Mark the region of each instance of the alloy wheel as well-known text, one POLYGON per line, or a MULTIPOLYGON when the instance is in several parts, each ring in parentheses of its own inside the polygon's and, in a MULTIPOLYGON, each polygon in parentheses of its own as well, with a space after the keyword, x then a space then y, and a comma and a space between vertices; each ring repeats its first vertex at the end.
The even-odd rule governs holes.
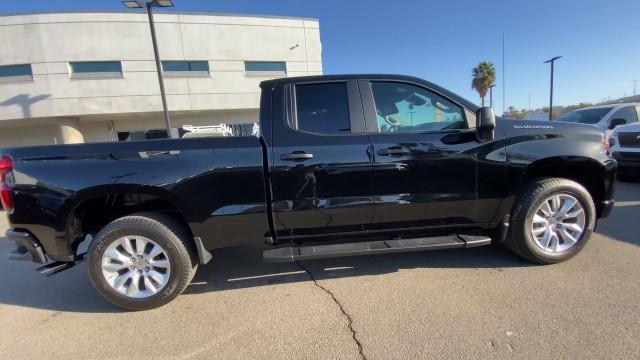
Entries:
POLYGON ((171 269, 171 265, 166 251, 155 242, 145 237, 134 235, 119 238, 110 244, 103 254, 101 266, 103 277, 111 287, 119 293, 128 297, 141 299, 155 295, 165 287, 169 279, 171 269))
POLYGON ((535 240, 536 245, 545 251, 553 253, 557 253, 565 251, 574 246, 580 239, 585 229, 585 212, 581 203, 574 196, 567 194, 554 194, 546 199, 539 205, 534 214, 531 227, 531 234, 535 240))

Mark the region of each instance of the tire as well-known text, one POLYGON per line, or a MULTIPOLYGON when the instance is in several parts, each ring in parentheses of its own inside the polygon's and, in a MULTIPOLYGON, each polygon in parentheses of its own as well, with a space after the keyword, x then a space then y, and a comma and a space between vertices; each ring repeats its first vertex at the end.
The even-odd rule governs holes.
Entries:
POLYGON ((99 294, 112 304, 128 310, 147 310, 165 305, 181 294, 193 277, 197 268, 195 252, 189 231, 185 226, 169 216, 156 213, 140 213, 114 220, 103 228, 95 237, 88 250, 87 268, 90 281, 99 294), (136 286, 132 285, 137 278, 136 286), (112 267, 120 269, 112 271, 112 267), (138 251, 138 246, 144 249, 138 251), (128 243, 129 250, 125 249, 128 243), (162 252, 157 254, 159 248, 162 252))
POLYGON ((506 244, 508 248, 518 255, 532 262, 540 264, 552 264, 567 260, 574 256, 585 246, 592 234, 595 224, 596 211, 592 197, 583 186, 571 180, 560 178, 537 178, 526 184, 521 194, 517 199, 512 210, 509 234, 506 244), (553 200, 554 196, 562 204, 570 204, 576 200, 582 208, 581 213, 576 205, 565 211, 570 215, 576 214, 575 222, 579 227, 581 219, 583 231, 578 235, 573 226, 574 218, 568 218, 561 220, 554 219, 563 212, 547 212, 555 215, 544 218, 546 222, 540 222, 540 215, 545 213, 544 207, 548 210, 554 207, 553 200), (556 234, 557 244, 553 236, 549 236, 550 240, 546 238, 548 232, 556 234), (539 235, 533 234, 535 230, 539 235), (543 204, 548 200, 547 205, 543 204), (580 214, 584 214, 583 218, 580 214))

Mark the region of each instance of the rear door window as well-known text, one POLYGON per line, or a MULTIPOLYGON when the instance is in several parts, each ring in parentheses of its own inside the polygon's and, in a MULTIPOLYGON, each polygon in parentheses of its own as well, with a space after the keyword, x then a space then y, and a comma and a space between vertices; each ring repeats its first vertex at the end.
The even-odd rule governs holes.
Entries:
POLYGON ((296 129, 313 133, 332 135, 349 134, 351 130, 347 84, 343 82, 335 83, 311 84, 295 85, 296 112, 296 129))

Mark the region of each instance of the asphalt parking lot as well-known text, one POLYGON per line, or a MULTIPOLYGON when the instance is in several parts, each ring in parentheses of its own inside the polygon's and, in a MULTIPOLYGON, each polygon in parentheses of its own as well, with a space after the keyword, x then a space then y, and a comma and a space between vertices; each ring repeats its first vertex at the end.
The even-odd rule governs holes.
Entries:
MULTIPOLYGON (((0 256, 0 354, 7 359, 67 358, 72 359, 110 358, 159 359, 168 358, 223 359, 271 358, 398 359, 421 358, 640 358, 640 183, 631 184, 619 183, 616 208, 610 217, 600 223, 597 233, 580 255, 568 262, 552 266, 534 266, 506 252, 487 247, 471 249, 311 261, 300 264, 266 264, 261 262, 261 250, 253 248, 230 249, 217 252, 209 265, 201 267, 193 282, 182 296, 165 307, 151 311, 132 313, 120 311, 98 297, 85 275, 86 267, 80 266, 50 278, 44 278, 34 271, 36 264, 15 262, 0 256)), ((0 255, 9 251, 10 243, 1 241, 0 255)))

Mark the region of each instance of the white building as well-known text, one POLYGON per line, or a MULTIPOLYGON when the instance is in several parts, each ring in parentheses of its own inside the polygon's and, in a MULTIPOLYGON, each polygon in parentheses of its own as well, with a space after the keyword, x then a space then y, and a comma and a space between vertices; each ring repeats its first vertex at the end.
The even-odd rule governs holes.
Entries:
MULTIPOLYGON (((131 131, 164 129, 161 100, 148 21, 146 13, 128 12, 86 12, 82 13, 47 13, 0 16, 0 147, 66 143, 110 141, 131 137, 131 131)), ((260 81, 276 77, 322 74, 321 46, 318 20, 312 19, 216 14, 155 13, 155 19, 160 55, 163 62, 167 98, 173 127, 225 124, 251 124, 258 121, 260 81)))

